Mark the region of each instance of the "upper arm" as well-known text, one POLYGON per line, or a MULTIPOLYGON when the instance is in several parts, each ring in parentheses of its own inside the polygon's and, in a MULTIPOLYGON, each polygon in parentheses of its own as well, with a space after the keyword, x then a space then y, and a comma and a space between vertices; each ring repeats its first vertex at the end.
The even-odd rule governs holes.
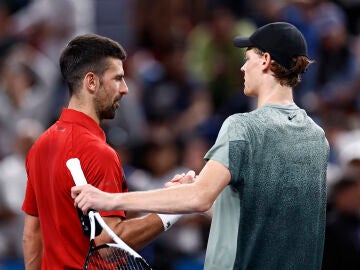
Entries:
POLYGON ((198 176, 196 181, 194 184, 198 186, 199 194, 204 194, 203 198, 204 202, 210 204, 209 209, 217 197, 225 187, 229 184, 231 179, 231 175, 229 169, 219 162, 214 160, 209 160, 204 167, 198 176))
POLYGON ((38 217, 26 214, 25 217, 24 229, 23 238, 24 262, 25 262, 26 269, 40 269, 42 260, 43 246, 41 232, 40 222, 38 217))
MULTIPOLYGON (((122 193, 128 191, 125 177, 119 157, 115 151, 106 144, 99 144, 91 143, 81 157, 81 160, 83 160, 83 168, 85 176, 87 179, 88 183, 105 192, 114 193, 122 193)), ((120 210, 115 210, 117 211, 100 212, 102 216, 126 217, 125 212, 120 210)))
POLYGON ((38 214, 37 200, 35 192, 33 185, 33 180, 35 179, 34 175, 30 173, 36 171, 30 167, 33 166, 34 162, 29 162, 34 159, 32 158, 31 157, 33 152, 34 152, 33 148, 32 148, 27 156, 26 161, 26 169, 28 180, 27 178, 26 190, 24 200, 22 206, 22 210, 33 217, 37 216, 38 214))
POLYGON ((231 185, 239 185, 247 171, 250 152, 250 136, 247 120, 240 114, 229 117, 225 120, 222 126, 215 143, 205 155, 205 160, 211 160, 211 164, 216 161, 218 162, 217 170, 221 167, 229 173, 230 180, 227 184, 231 181, 231 185))
POLYGON ((42 240, 40 222, 38 217, 27 214, 26 213, 25 218, 23 234, 23 239, 24 251, 28 249, 39 249, 39 251, 42 247, 42 240))
POLYGON ((36 234, 41 233, 40 222, 38 217, 27 214, 25 214, 24 233, 24 237, 28 237, 33 235, 36 234))

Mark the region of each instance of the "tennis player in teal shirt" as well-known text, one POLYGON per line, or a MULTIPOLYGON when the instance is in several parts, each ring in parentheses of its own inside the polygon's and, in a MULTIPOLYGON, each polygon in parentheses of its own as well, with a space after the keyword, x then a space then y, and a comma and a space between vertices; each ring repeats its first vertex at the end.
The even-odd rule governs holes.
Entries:
POLYGON ((72 195, 75 199, 75 204, 86 211, 91 208, 106 210, 116 209, 150 211, 169 213, 185 213, 206 211, 214 205, 213 215, 204 268, 208 270, 321 270, 324 239, 326 200, 326 171, 329 152, 329 146, 323 130, 304 111, 295 104, 293 97, 293 89, 301 80, 301 76, 312 62, 307 55, 307 44, 301 32, 293 25, 283 22, 275 22, 259 28, 249 37, 235 37, 234 46, 246 48, 246 61, 241 69, 245 78, 244 89, 245 95, 257 98, 257 108, 249 113, 234 114, 225 120, 215 143, 205 156, 206 164, 198 176, 188 172, 184 177, 178 176, 169 183, 166 189, 118 194, 103 193, 90 185, 72 188, 72 195))

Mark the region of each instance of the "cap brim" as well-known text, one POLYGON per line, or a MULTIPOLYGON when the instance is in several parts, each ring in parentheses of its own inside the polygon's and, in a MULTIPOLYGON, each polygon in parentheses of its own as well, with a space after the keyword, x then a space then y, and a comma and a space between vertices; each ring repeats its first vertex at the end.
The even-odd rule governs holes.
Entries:
POLYGON ((235 37, 233 41, 233 42, 236 47, 242 48, 247 47, 251 47, 253 46, 252 42, 251 42, 249 37, 235 37))

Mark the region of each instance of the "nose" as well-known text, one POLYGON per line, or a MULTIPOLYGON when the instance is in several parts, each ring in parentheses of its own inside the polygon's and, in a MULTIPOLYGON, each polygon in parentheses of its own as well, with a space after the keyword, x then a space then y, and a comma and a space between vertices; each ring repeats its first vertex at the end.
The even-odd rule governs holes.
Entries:
POLYGON ((123 78, 121 83, 120 92, 123 96, 124 95, 128 94, 128 88, 124 78, 123 78))

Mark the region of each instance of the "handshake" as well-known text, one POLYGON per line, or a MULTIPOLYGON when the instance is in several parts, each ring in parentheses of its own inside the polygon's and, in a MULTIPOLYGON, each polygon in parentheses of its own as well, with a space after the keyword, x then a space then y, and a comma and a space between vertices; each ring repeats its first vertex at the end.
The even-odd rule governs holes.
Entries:
MULTIPOLYGON (((74 200, 75 206, 81 209, 83 213, 87 213, 91 209, 106 211, 109 211, 117 209, 128 210, 134 210, 151 211, 148 209, 140 209, 136 203, 137 199, 132 199, 134 194, 135 196, 141 196, 143 200, 150 200, 158 201, 157 194, 152 195, 155 198, 149 198, 152 193, 148 191, 140 192, 116 193, 108 193, 100 190, 89 184, 82 184, 71 188, 71 195, 74 200)), ((191 170, 186 173, 175 175, 170 181, 165 184, 166 190, 174 188, 183 184, 190 184, 195 182, 196 176, 194 171, 191 170)), ((159 194, 165 199, 170 196, 167 192, 163 194, 159 194)), ((154 192, 160 191, 162 193, 161 190, 154 190, 154 192)), ((160 208, 159 212, 162 212, 160 208)))

